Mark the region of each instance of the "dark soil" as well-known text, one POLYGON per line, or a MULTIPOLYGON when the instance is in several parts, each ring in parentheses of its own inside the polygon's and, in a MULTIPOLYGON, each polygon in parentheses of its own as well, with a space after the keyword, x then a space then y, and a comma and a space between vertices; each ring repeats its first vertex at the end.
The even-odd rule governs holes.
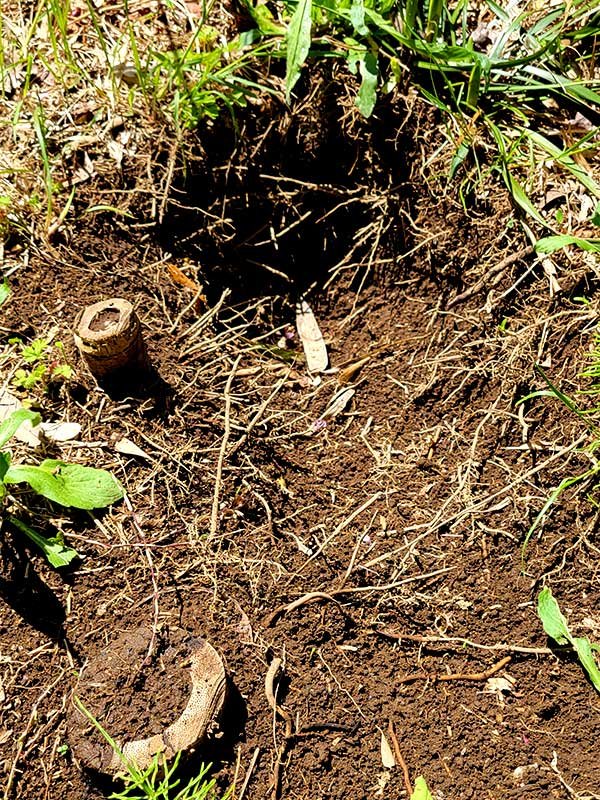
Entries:
POLYGON ((84 558, 75 568, 57 573, 7 525, 2 530, 2 571, 0 755, 8 798, 97 800, 105 789, 78 769, 65 745, 71 694, 79 673, 119 632, 143 626, 159 633, 152 678, 127 668, 125 686, 142 679, 147 706, 123 706, 119 681, 94 710, 114 738, 147 735, 174 718, 184 703, 185 674, 169 661, 168 631, 178 629, 208 639, 224 657, 232 686, 222 737, 195 758, 213 761, 220 786, 240 785, 257 751, 245 798, 271 797, 277 753, 285 741, 280 794, 286 800, 406 798, 401 769, 382 766, 381 736, 392 720, 412 781, 422 773, 436 798, 555 798, 589 796, 600 788, 600 700, 571 653, 552 654, 535 610, 540 587, 549 584, 577 633, 600 640, 597 513, 582 492, 567 491, 521 557, 525 533, 554 486, 590 462, 568 446, 586 434, 580 420, 547 397, 516 408, 516 401, 542 385, 532 366, 538 361, 569 393, 579 386, 597 301, 595 280, 582 260, 557 275, 562 290, 552 296, 544 271, 531 254, 508 258, 527 246, 502 187, 492 182, 465 210, 434 180, 422 184, 422 153, 434 153, 440 136, 418 108, 398 139, 386 135, 403 108, 343 139, 327 96, 329 130, 312 118, 292 119, 284 132, 247 120, 234 154, 226 146, 230 132, 177 182, 163 223, 149 232, 99 216, 41 251, 10 277, 13 293, 3 325, 28 340, 57 326, 77 373, 70 385, 37 396, 45 418, 79 421, 85 446, 62 446, 62 457, 113 470, 127 489, 129 502, 91 517, 63 514, 40 503, 32 511, 32 525, 49 532, 57 525, 84 558), (96 386, 70 344, 69 332, 80 307, 115 295, 134 302, 160 382, 111 396, 96 386), (313 387, 307 379, 297 340, 281 343, 282 326, 293 324, 296 296, 316 281, 309 298, 328 344, 331 364, 342 369, 313 387), (294 720, 291 738, 265 696, 264 678, 274 657, 283 658, 284 671, 276 681, 277 701, 294 720), (350 407, 316 433, 309 432, 342 384, 357 389, 350 407), (165 269, 167 245, 171 259, 207 289, 208 307, 195 311, 193 294, 165 269), (121 455, 113 445, 125 436, 146 452, 147 459, 121 455), (492 678, 484 674, 507 655, 512 658, 492 678), (291 609, 288 605, 313 591, 319 593, 291 609), (468 289, 467 296, 448 309, 448 302, 468 289), (591 306, 573 300, 585 293, 591 306))
MULTIPOLYGON (((145 738, 161 733, 179 717, 185 708, 191 689, 189 670, 190 652, 186 642, 189 638, 182 631, 163 629, 155 642, 151 628, 140 627, 132 630, 114 631, 95 655, 91 655, 74 690, 75 695, 121 748, 126 741, 145 738), (165 696, 169 699, 166 703, 156 700, 165 696)), ((74 755, 85 767, 102 771, 108 767, 99 755, 104 748, 105 742, 100 733, 74 705, 68 717, 68 736, 74 755)))

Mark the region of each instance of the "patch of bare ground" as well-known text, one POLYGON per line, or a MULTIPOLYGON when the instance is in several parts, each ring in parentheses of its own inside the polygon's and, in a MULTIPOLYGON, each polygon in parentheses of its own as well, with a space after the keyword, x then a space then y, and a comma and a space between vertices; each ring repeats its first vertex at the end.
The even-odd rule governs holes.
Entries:
MULTIPOLYGON (((368 126, 348 116, 344 98, 315 85, 324 115, 303 112, 276 120, 252 114, 204 135, 202 152, 188 153, 185 168, 166 151, 141 166, 125 152, 123 172, 86 182, 72 206, 80 224, 68 226, 34 249, 17 240, 7 250, 13 296, 3 318, 2 335, 32 338, 57 327, 77 374, 60 392, 39 397, 44 415, 78 421, 83 427, 79 442, 61 447, 64 457, 112 469, 126 487, 128 502, 104 513, 72 518, 42 506, 32 512, 39 528, 50 518, 84 557, 76 567, 58 575, 9 530, 3 530, 0 639, 0 752, 6 798, 98 799, 106 787, 81 772, 65 747, 67 714, 77 673, 112 633, 145 625, 158 632, 174 627, 208 639, 225 658, 232 688, 223 732, 202 755, 215 763, 220 787, 234 785, 234 798, 406 798, 402 769, 382 766, 381 739, 392 721, 411 780, 423 773, 436 798, 595 797, 600 778, 595 744, 600 728, 600 701, 571 654, 551 650, 534 609, 538 588, 549 581, 576 630, 598 640, 597 514, 583 493, 566 492, 521 558, 524 535, 554 486, 587 466, 587 431, 579 418, 551 399, 515 403, 541 385, 532 365, 539 362, 563 389, 576 392, 598 309, 596 265, 579 256, 542 263, 533 253, 503 189, 490 178, 475 188, 465 211, 436 176, 443 137, 424 107, 410 95, 368 126), (111 397, 96 386, 75 353, 68 334, 79 307, 109 296, 126 296, 136 304, 159 381, 111 397), (311 384, 293 326, 295 300, 308 289, 336 371, 311 384), (356 389, 350 407, 324 425, 316 425, 341 385, 356 389), (146 451, 143 459, 121 454, 113 445, 124 436, 146 451), (119 205, 136 219, 88 208, 119 205)), ((167 679, 149 700, 157 719, 168 719, 172 696, 167 679)))

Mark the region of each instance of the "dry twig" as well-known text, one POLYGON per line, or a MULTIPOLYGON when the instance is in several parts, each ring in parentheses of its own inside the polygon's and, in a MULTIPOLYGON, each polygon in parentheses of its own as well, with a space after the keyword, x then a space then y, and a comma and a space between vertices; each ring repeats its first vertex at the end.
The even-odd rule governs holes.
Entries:
POLYGON ((245 775, 244 780, 239 793, 237 800, 243 800, 246 791, 258 759, 260 752, 260 748, 256 747, 245 775))
POLYGON ((541 655, 551 655, 555 652, 547 647, 532 647, 497 643, 493 645, 486 645, 474 642, 468 639, 460 637, 452 637, 406 634, 401 632, 384 629, 374 629, 371 633, 399 642, 404 640, 424 644, 441 644, 448 645, 457 644, 461 649, 466 645, 478 649, 490 651, 503 651, 522 654, 541 655))
POLYGON ((223 466, 231 428, 230 420, 231 402, 231 389, 234 377, 242 356, 238 355, 235 361, 228 377, 224 392, 225 402, 224 432, 218 459, 211 514, 210 529, 210 538, 214 537, 217 533, 218 527, 219 500, 221 487, 223 466))
POLYGON ((500 671, 513 659, 510 655, 503 658, 493 666, 483 672, 475 673, 453 673, 449 674, 429 673, 414 673, 399 679, 397 683, 408 683, 420 680, 430 680, 434 682, 449 681, 483 681, 500 671))
POLYGON ((391 740, 396 760, 402 770, 405 789, 409 798, 412 794, 412 786, 407 765, 402 755, 396 733, 394 724, 392 720, 389 720, 388 727, 388 733, 391 740))
POLYGON ((285 730, 284 739, 278 750, 276 762, 273 773, 273 797, 276 800, 281 796, 281 778, 283 758, 285 754, 293 736, 293 719, 291 715, 287 710, 277 703, 274 686, 277 675, 282 668, 282 660, 278 658, 274 658, 270 665, 265 677, 265 693, 270 707, 273 711, 275 716, 280 716, 285 724, 285 730))

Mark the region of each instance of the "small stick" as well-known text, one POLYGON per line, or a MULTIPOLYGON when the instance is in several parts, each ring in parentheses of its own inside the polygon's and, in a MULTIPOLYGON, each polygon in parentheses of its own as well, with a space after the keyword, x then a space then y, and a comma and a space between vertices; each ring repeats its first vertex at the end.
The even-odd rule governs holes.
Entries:
POLYGON ((371 633, 390 639, 397 641, 404 640, 424 644, 443 644, 450 645, 455 644, 460 646, 460 650, 465 645, 478 649, 490 651, 504 651, 521 654, 544 655, 553 655, 554 651, 547 647, 531 647, 505 644, 499 643, 492 645, 486 645, 478 643, 462 637, 451 637, 424 635, 413 635, 385 629, 375 629, 371 633))
POLYGON ((334 589, 327 593, 323 592, 311 592, 307 594, 287 605, 278 608, 267 619, 266 623, 267 627, 273 624, 282 614, 292 610, 301 605, 321 599, 335 601, 335 597, 348 594, 378 591, 387 591, 406 584, 435 577, 453 571, 456 567, 440 568, 432 572, 414 576, 410 576, 404 579, 383 585, 374 585, 334 589))
POLYGON ((285 721, 285 732, 284 739, 277 753, 277 758, 273 773, 273 794, 274 800, 279 800, 281 793, 282 761, 293 735, 293 720, 291 714, 285 709, 277 703, 274 687, 276 677, 282 666, 282 660, 278 658, 274 658, 270 665, 265 677, 265 693, 270 707, 273 711, 275 716, 279 715, 285 721))
POLYGON ((346 519, 341 522, 329 536, 322 543, 318 548, 304 563, 296 573, 302 572, 306 566, 319 556, 330 543, 337 537, 339 533, 349 525, 364 511, 385 494, 381 491, 377 491, 366 501, 349 515, 346 519))
POLYGON ((272 626, 280 616, 293 610, 305 604, 316 602, 320 600, 335 602, 337 602, 334 597, 329 594, 323 592, 315 591, 306 594, 294 601, 286 605, 281 606, 274 611, 267 619, 265 623, 266 628, 272 626))
POLYGON ((505 269, 533 252, 534 248, 530 245, 525 247, 503 259, 488 270, 483 279, 479 280, 475 284, 453 298, 448 302, 446 308, 449 310, 455 306, 465 301, 473 295, 489 281, 490 277, 495 276, 505 269))
POLYGON ((152 631, 147 653, 145 658, 140 667, 140 671, 146 665, 150 663, 154 652, 159 623, 159 602, 160 592, 158 584, 157 576, 151 551, 148 545, 145 534, 139 523, 133 507, 126 493, 124 497, 124 502, 131 516, 132 525, 140 538, 139 544, 144 550, 149 569, 153 592, 152 596, 153 602, 153 616, 152 631))
POLYGON ((395 757, 402 770, 405 789, 409 798, 412 796, 412 786, 409 773, 408 768, 400 750, 399 743, 395 731, 395 727, 393 721, 389 719, 388 728, 388 733, 392 743, 395 757))
POLYGON ((256 747, 247 770, 245 777, 238 796, 238 800, 243 800, 245 793, 249 783, 260 753, 260 748, 256 747))
POLYGON ((214 537, 218 529, 219 501, 222 477, 223 466, 229 438, 231 427, 230 422, 231 400, 231 388, 235 374, 241 360, 241 354, 237 356, 227 380, 224 392, 225 404, 224 433, 218 459, 211 515, 210 528, 210 538, 214 537))
POLYGON ((414 673, 403 678, 399 679, 398 683, 407 683, 419 680, 432 680, 433 682, 444 681, 482 681, 487 679, 503 669, 508 663, 512 661, 512 656, 508 655, 503 658, 489 669, 479 673, 459 673, 449 674, 427 673, 414 673))
POLYGON ((253 429, 260 420, 271 402, 287 381, 292 370, 291 366, 284 376, 280 380, 266 399, 261 405, 258 410, 250 421, 244 433, 232 446, 228 454, 229 458, 232 455, 245 443, 253 429))

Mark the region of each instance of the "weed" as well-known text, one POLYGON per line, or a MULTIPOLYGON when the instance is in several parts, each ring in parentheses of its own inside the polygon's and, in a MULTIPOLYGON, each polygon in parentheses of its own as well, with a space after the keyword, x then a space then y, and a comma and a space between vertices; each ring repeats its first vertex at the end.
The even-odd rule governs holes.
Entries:
POLYGON ((426 782, 425 778, 419 775, 415 781, 414 791, 412 792, 410 800, 433 800, 433 796, 430 791, 426 782))
MULTIPOLYGON (((559 400, 567 409, 578 417, 588 429, 593 439, 586 449, 593 454, 600 446, 600 430, 586 412, 582 410, 572 398, 560 390, 547 376, 543 369, 536 364, 535 369, 549 387, 545 390, 539 390, 529 394, 518 401, 517 406, 533 398, 540 397, 553 397, 559 400)), ((526 533, 522 549, 522 557, 524 560, 526 550, 531 537, 550 509, 556 502, 566 489, 596 477, 600 472, 600 463, 593 459, 593 466, 580 474, 569 476, 562 481, 551 493, 526 533)), ((583 374, 589 376, 600 374, 600 361, 594 359, 590 368, 583 374)), ((587 392, 594 394, 600 391, 600 387, 594 387, 587 392)), ((600 341, 597 333, 596 342, 600 341)), ((596 353, 600 357, 600 349, 596 353)))
MULTIPOLYGON (((122 791, 112 793, 108 800, 217 800, 215 792, 216 783, 214 779, 206 779, 212 764, 201 764, 198 773, 180 789, 181 779, 176 777, 182 752, 177 753, 170 766, 164 755, 157 754, 148 768, 141 771, 134 763, 127 760, 115 741, 79 699, 75 695, 74 703, 78 710, 86 716, 120 758, 126 771, 125 786, 122 791)), ((232 794, 228 790, 220 800, 227 800, 232 794)))
POLYGON ((538 595, 537 611, 546 633, 550 637, 560 645, 570 645, 575 651, 581 664, 594 688, 600 693, 600 672, 592 651, 600 652, 600 645, 591 643, 587 637, 574 637, 569 630, 567 621, 561 611, 559 606, 550 589, 546 587, 538 595))
POLYGON ((72 377, 73 369, 67 362, 64 345, 59 341, 52 343, 47 338, 37 338, 27 345, 17 338, 9 339, 10 344, 18 345, 20 358, 26 366, 16 370, 12 380, 12 385, 16 388, 28 390, 43 388, 48 390, 49 384, 68 380, 72 377))
MULTIPOLYGON (((416 3, 412 0, 298 0, 286 4, 245 1, 259 36, 272 43, 271 54, 286 59, 286 96, 288 101, 306 63, 324 58, 345 60, 350 71, 361 78, 355 101, 361 114, 372 115, 378 93, 388 92, 401 82, 405 64, 410 65, 410 79, 423 96, 453 121, 456 132, 449 173, 452 178, 472 153, 477 164, 475 148, 486 132, 496 150, 492 168, 502 177, 517 206, 546 230, 554 227, 536 208, 529 195, 540 165, 566 171, 592 196, 600 199, 600 188, 591 176, 583 156, 596 147, 593 128, 561 147, 550 139, 558 114, 572 114, 573 109, 592 117, 600 108, 599 83, 594 74, 592 53, 600 27, 595 0, 566 1, 545 10, 488 4, 485 25, 469 29, 472 10, 466 0, 451 5, 443 0, 416 3)), ((542 247, 582 246, 585 236, 547 240, 542 247)), ((597 249, 597 241, 585 249, 597 249)))
MULTIPOLYGON (((39 415, 27 409, 18 409, 0 424, 0 502, 10 498, 8 486, 25 483, 37 494, 63 506, 89 510, 108 506, 123 497, 123 489, 114 476, 108 471, 47 458, 38 465, 12 463, 10 451, 5 447, 22 424, 28 420, 33 426, 40 422, 39 415)), ((37 533, 21 520, 9 514, 5 516, 11 524, 31 539, 44 553, 51 564, 56 567, 64 566, 77 557, 76 551, 66 546, 60 537, 47 538, 37 533)))

